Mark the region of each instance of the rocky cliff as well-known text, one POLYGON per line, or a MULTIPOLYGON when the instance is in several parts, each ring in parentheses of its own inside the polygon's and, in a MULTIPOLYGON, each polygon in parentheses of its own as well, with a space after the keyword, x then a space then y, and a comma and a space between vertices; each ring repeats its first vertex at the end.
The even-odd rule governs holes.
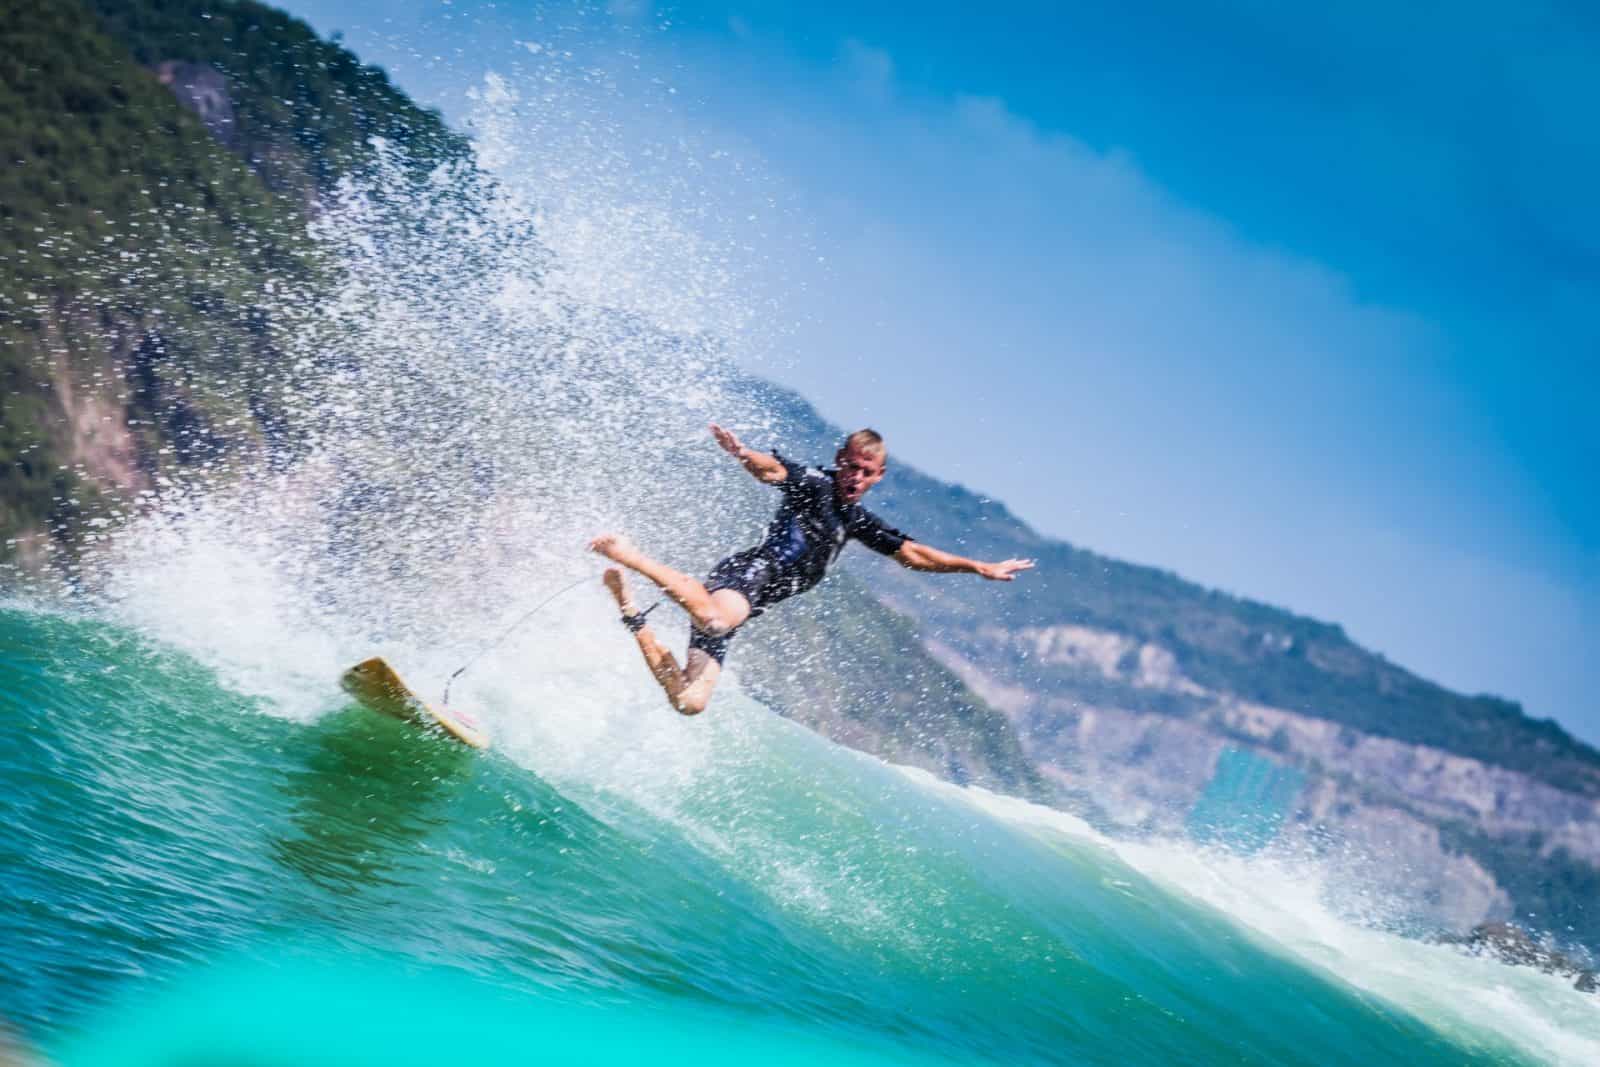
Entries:
POLYGON ((1190 818, 1216 780, 1224 753, 1244 751, 1265 762, 1301 772, 1292 795, 1260 799, 1270 810, 1254 813, 1277 824, 1273 846, 1322 857, 1339 877, 1412 906, 1390 917, 1435 924, 1457 933, 1513 913, 1516 902, 1491 869, 1458 840, 1467 827, 1490 854, 1537 839, 1537 856, 1600 869, 1600 801, 1552 787, 1520 773, 1427 746, 1378 737, 1320 718, 1208 691, 1177 671, 1171 651, 1119 635, 1078 626, 1013 630, 985 627, 968 653, 934 639, 928 648, 979 694, 1011 718, 1028 753, 1050 779, 1093 802, 1110 822, 1134 830, 1180 835, 1193 829, 1190 818), (1032 688, 984 669, 998 660, 995 645, 1009 645, 1042 662, 1079 668, 1092 698, 1070 695, 1070 687, 1032 688), (1132 710, 1105 696, 1108 683, 1183 697, 1185 713, 1132 710))

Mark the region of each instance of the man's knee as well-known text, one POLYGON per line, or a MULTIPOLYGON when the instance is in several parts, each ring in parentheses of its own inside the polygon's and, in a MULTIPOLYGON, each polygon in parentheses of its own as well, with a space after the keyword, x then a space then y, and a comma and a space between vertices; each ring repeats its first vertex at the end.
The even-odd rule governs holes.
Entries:
POLYGON ((722 637, 732 632, 735 627, 723 612, 716 610, 712 610, 695 619, 696 628, 711 637, 722 637))
POLYGON ((742 593, 731 589, 719 589, 711 592, 706 605, 702 611, 696 614, 696 627, 711 637, 724 637, 731 633, 747 620, 751 612, 750 602, 742 593))
MULTIPOLYGON (((682 688, 668 695, 674 709, 686 716, 696 715, 704 711, 710 702, 716 683, 717 670, 715 664, 701 660, 698 664, 691 662, 689 669, 690 674, 682 688)), ((694 659, 701 659, 697 654, 694 659)))
POLYGON ((677 711, 686 716, 697 715, 705 710, 709 703, 710 693, 684 693, 672 699, 673 706, 677 711))

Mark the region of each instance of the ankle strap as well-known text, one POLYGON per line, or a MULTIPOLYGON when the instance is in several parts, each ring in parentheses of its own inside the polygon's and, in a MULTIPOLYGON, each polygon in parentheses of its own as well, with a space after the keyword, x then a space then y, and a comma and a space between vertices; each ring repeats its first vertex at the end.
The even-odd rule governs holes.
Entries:
POLYGON ((621 623, 632 633, 637 634, 647 623, 647 616, 661 603, 658 602, 643 610, 630 615, 621 615, 621 623))

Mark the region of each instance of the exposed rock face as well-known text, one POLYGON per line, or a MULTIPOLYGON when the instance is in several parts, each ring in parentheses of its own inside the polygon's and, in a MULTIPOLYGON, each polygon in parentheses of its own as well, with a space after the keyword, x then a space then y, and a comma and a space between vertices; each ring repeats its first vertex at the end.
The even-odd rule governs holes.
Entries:
POLYGON ((1180 675, 1172 652, 1151 643, 1141 643, 1126 636, 1076 625, 1058 625, 1049 627, 1026 627, 1009 634, 1000 628, 985 628, 981 635, 990 640, 1009 640, 1041 664, 1091 670, 1108 680, 1126 682, 1137 687, 1169 690, 1190 695, 1204 695, 1206 690, 1180 675))
POLYGON ((168 60, 156 65, 155 72, 158 80, 170 89, 181 104, 198 116, 211 136, 226 147, 237 148, 239 141, 233 104, 229 94, 227 78, 211 65, 174 60, 168 60))
POLYGON ((1511 923, 1492 922, 1477 925, 1464 937, 1442 937, 1440 941, 1464 946, 1476 952, 1491 956, 1511 965, 1531 966, 1550 973, 1573 977, 1575 989, 1586 992, 1600 992, 1600 976, 1592 969, 1584 967, 1571 957, 1538 941, 1526 931, 1511 923))
POLYGON ((1315 776, 1296 800, 1296 812, 1283 828, 1280 844, 1290 850, 1321 855, 1327 876, 1343 898, 1360 900, 1367 913, 1386 920, 1463 931, 1491 916, 1509 916, 1514 904, 1509 894, 1476 859, 1446 844, 1437 825, 1399 806, 1362 798, 1361 785, 1329 776, 1315 776))
POLYGON ((1451 843, 1447 830, 1455 825, 1490 838, 1531 838, 1545 857, 1559 851, 1600 868, 1600 800, 1565 792, 1516 772, 1425 746, 1374 736, 1312 715, 1254 703, 1204 688, 1182 674, 1172 653, 1153 643, 1080 625, 1007 629, 987 625, 958 647, 947 641, 929 640, 929 652, 1014 723, 1026 749, 1049 778, 1073 793, 1091 797, 1109 820, 1131 829, 1180 834, 1215 777, 1221 753, 1232 748, 1304 773, 1304 784, 1285 810, 1275 846, 1320 854, 1330 877, 1370 896, 1406 902, 1406 908, 1386 916, 1461 931, 1513 913, 1513 898, 1479 860, 1451 843), (1143 693, 1174 700, 1160 710, 1145 710, 1143 693), (1028 664, 1026 673, 1008 665, 1028 664))
POLYGON ((1600 800, 1573 795, 1532 780, 1521 774, 1430 748, 1367 735, 1329 722, 1273 708, 1222 700, 1216 707, 1213 720, 1231 732, 1333 774, 1376 785, 1399 798, 1416 813, 1437 820, 1463 819, 1491 836, 1537 833, 1544 839, 1543 855, 1560 849, 1600 867, 1600 800))
POLYGON ((75 368, 71 359, 62 353, 53 361, 51 381, 55 400, 63 416, 55 425, 55 432, 64 438, 60 452, 94 484, 127 491, 149 488, 149 477, 141 467, 138 445, 127 425, 126 402, 106 393, 106 382, 119 383, 122 376, 109 358, 87 375, 75 368))
MULTIPOLYGON (((1227 741, 1203 726, 1159 714, 1088 705, 999 681, 947 644, 930 641, 928 650, 987 702, 1005 713, 1013 722, 1028 754, 1038 762, 1042 773, 1072 794, 1088 794, 1112 821, 1125 827, 1175 832, 1213 774, 1216 759, 1227 741)), ((1071 644, 1046 641, 1059 656, 1115 665, 1123 653, 1113 642, 1082 640, 1078 634, 1060 636, 1071 644)))
POLYGON ((196 115, 214 140, 244 161, 271 190, 297 201, 303 211, 315 216, 319 209, 317 184, 307 171, 303 152, 278 138, 264 135, 256 123, 253 135, 246 135, 247 126, 239 121, 227 76, 210 64, 165 59, 155 66, 153 72, 159 82, 172 92, 179 104, 196 115))

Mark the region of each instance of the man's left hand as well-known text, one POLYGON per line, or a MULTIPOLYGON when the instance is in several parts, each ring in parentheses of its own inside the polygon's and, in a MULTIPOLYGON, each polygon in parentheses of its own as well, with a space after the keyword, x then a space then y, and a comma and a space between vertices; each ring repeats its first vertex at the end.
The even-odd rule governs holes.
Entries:
POLYGON ((977 571, 983 578, 998 581, 1012 581, 1016 573, 1020 571, 1033 568, 1035 564, 1033 560, 1025 559, 1011 559, 1000 562, 980 564, 977 571))

